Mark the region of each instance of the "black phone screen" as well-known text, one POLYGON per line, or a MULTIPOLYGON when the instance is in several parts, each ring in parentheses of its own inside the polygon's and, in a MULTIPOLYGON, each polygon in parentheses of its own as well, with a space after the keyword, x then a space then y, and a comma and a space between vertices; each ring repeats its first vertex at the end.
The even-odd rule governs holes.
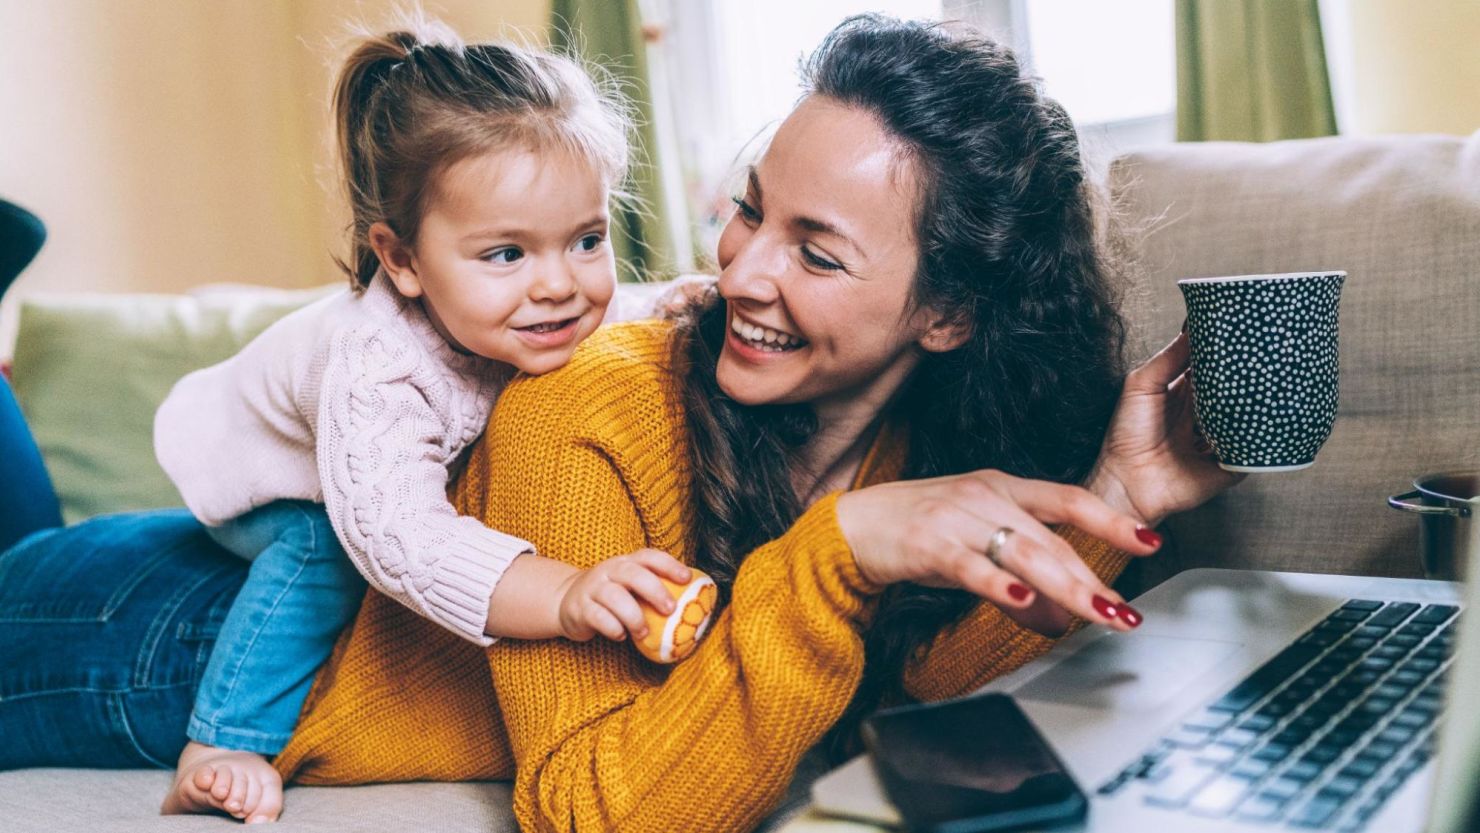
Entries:
POLYGON ((882 712, 865 721, 864 736, 885 789, 912 831, 1001 831, 1082 820, 1088 807, 1083 794, 1041 735, 1008 695, 990 694, 945 703, 913 706, 882 712))

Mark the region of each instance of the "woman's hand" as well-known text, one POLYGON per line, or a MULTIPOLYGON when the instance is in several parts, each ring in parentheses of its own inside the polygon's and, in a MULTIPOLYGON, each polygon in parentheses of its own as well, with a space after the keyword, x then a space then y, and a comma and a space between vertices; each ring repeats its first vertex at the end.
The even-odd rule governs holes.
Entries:
POLYGON ((1094 470, 1085 486, 1112 506, 1151 528, 1170 514, 1196 507, 1240 480, 1243 476, 1222 470, 1195 426, 1189 363, 1190 347, 1185 331, 1157 354, 1128 375, 1094 470))
POLYGON ((1141 616, 1101 580, 1066 542, 1043 524, 1068 523, 1134 555, 1148 555, 1159 547, 1159 537, 1083 488, 1020 478, 990 470, 934 479, 888 483, 843 494, 837 502, 837 518, 863 575, 879 585, 907 581, 929 586, 962 588, 994 603, 1019 622, 1041 632, 1061 631, 1069 621, 1063 611, 1125 631, 1141 623, 1141 616))
POLYGON ((635 640, 645 638, 648 628, 639 603, 639 598, 666 616, 674 611, 675 601, 660 576, 681 584, 691 579, 690 569, 669 554, 657 550, 645 549, 628 554, 616 556, 572 575, 562 583, 558 596, 560 630, 567 639, 586 642, 598 634, 614 641, 622 641, 629 632, 635 640))

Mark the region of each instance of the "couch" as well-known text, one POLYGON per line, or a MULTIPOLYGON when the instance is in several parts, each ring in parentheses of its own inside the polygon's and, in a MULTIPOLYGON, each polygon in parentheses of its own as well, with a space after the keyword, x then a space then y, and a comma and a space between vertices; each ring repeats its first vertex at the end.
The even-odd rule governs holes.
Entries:
MULTIPOLYGON (((1121 581, 1131 595, 1190 567, 1220 566, 1401 576, 1418 574, 1415 520, 1384 507, 1385 496, 1407 490, 1414 476, 1437 470, 1480 466, 1480 138, 1425 136, 1320 139, 1257 145, 1218 143, 1168 146, 1129 154, 1112 162, 1107 175, 1123 226, 1138 231, 1134 248, 1142 276, 1126 298, 1133 354, 1141 357, 1176 334, 1183 316, 1176 278, 1340 268, 1349 272, 1341 308, 1341 400, 1336 428, 1313 468, 1290 474, 1253 476, 1228 493, 1163 525, 1168 543, 1159 557, 1139 562, 1121 581)), ((273 313, 232 313, 252 304, 240 297, 202 299, 52 299, 24 308, 14 370, 18 395, 37 429, 71 516, 169 500, 156 483, 141 490, 137 478, 149 478, 146 436, 132 438, 134 459, 89 459, 131 444, 87 430, 102 415, 131 411, 122 399, 163 395, 156 380, 119 392, 140 360, 116 343, 70 363, 68 321, 84 318, 82 333, 108 332, 108 306, 143 304, 123 336, 138 336, 137 316, 160 318, 144 359, 180 372, 250 336, 273 313), (190 330, 214 320, 231 332, 208 349, 179 356, 190 330), (58 414, 54 431, 45 425, 51 411, 58 414)), ((158 818, 154 811, 170 779, 167 772, 25 770, 0 774, 0 824, 6 831, 181 830, 230 829, 235 823, 221 818, 158 818)), ((441 833, 513 830, 506 784, 412 784, 340 788, 292 788, 281 831, 438 829, 441 833)), ((124 421, 109 428, 138 432, 140 426, 124 421)), ((289 307, 303 300, 279 295, 275 302, 289 307)))

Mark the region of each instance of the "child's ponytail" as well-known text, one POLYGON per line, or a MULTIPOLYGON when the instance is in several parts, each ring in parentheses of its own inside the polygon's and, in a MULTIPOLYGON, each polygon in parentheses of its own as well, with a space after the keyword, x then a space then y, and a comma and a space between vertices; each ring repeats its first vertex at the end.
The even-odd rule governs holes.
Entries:
POLYGON ((367 114, 371 112, 372 99, 383 89, 387 75, 405 60, 418 41, 417 36, 404 30, 365 39, 345 61, 334 90, 333 105, 336 124, 337 149, 343 166, 342 177, 348 202, 353 214, 350 261, 335 260, 357 286, 367 286, 379 267, 377 256, 368 243, 369 227, 374 221, 362 223, 372 212, 361 210, 381 205, 373 136, 367 130, 367 114))
POLYGON ((346 59, 335 86, 333 102, 342 179, 351 214, 349 259, 335 259, 357 290, 367 287, 381 266, 368 238, 371 225, 384 221, 406 245, 414 245, 426 201, 435 188, 434 176, 466 157, 507 147, 539 151, 552 146, 587 160, 614 187, 626 173, 629 119, 625 100, 606 76, 600 86, 571 59, 507 44, 483 44, 467 47, 446 27, 416 19, 407 29, 364 38, 346 59))

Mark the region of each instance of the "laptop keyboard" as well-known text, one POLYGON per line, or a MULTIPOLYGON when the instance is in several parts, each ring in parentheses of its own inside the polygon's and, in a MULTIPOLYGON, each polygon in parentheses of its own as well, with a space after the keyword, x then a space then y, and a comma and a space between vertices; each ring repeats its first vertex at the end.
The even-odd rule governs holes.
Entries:
POLYGON ((1348 602, 1210 705, 1196 711, 1097 791, 1105 796, 1136 788, 1148 804, 1204 817, 1268 824, 1273 827, 1359 831, 1401 785, 1432 757, 1456 627, 1457 606, 1355 599, 1348 602))

